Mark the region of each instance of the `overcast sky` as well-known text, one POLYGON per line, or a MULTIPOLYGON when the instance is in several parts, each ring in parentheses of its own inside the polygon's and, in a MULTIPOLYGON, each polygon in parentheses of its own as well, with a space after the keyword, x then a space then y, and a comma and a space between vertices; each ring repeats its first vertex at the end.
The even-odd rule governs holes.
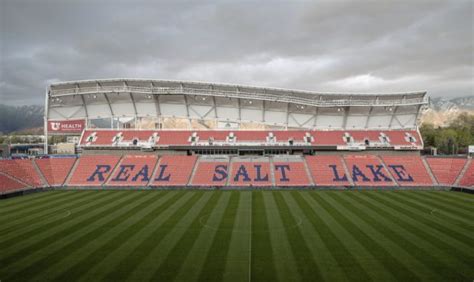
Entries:
POLYGON ((16 105, 43 103, 45 88, 50 82, 102 78, 150 78, 232 83, 331 92, 383 92, 427 90, 432 97, 474 96, 474 1, 350 1, 304 2, 220 1, 216 2, 100 1, 46 1, 0 0, 0 103, 16 105))

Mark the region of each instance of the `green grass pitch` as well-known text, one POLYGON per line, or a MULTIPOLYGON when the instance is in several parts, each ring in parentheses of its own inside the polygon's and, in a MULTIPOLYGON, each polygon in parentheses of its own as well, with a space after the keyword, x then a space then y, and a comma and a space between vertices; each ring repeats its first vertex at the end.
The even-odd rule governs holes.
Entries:
POLYGON ((28 280, 43 281, 130 281, 134 280, 173 281, 342 281, 347 280, 370 281, 474 281, 474 195, 443 191, 180 191, 111 191, 52 191, 0 201, 0 281, 28 280))

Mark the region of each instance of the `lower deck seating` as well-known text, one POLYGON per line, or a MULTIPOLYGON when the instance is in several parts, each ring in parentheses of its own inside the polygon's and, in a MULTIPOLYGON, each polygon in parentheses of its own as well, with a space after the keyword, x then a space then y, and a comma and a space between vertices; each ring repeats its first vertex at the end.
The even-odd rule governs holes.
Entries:
POLYGON ((466 163, 467 159, 451 158, 427 158, 426 160, 433 174, 437 180, 439 184, 446 185, 453 185, 464 167, 466 163))
POLYGON ((26 159, 20 159, 16 160, 4 160, 0 161, 0 171, 11 176, 15 178, 20 179, 24 182, 33 187, 41 187, 45 185, 42 181, 38 173, 33 164, 32 160, 26 159))
POLYGON ((275 186, 306 186, 310 185, 310 183, 304 162, 300 161, 296 162, 292 162, 287 161, 287 162, 273 162, 273 168, 275 180, 275 186))
POLYGON ((225 186, 227 182, 228 177, 229 159, 216 158, 218 159, 202 159, 198 160, 194 174, 194 175, 191 181, 191 185, 196 186, 206 186, 210 187, 215 186, 225 186))
POLYGON ((261 161, 236 161, 231 163, 229 185, 234 186, 271 186, 272 182, 270 168, 270 163, 261 161))
POLYGON ((16 191, 17 190, 27 188, 27 186, 19 182, 12 178, 2 174, 0 174, 0 193, 16 191))
POLYGON ((182 186, 209 187, 224 186, 234 187, 249 186, 276 186, 280 187, 291 186, 375 186, 433 186, 436 178, 440 185, 470 187, 474 187, 474 162, 465 159, 453 158, 427 158, 428 167, 420 156, 414 155, 342 155, 290 156, 248 156, 234 157, 213 155, 203 156, 171 155, 159 156, 152 154, 141 153, 122 156, 110 155, 84 155, 78 158, 23 160, 0 160, 0 192, 49 186, 143 186, 151 187, 182 186), (433 176, 429 175, 432 170, 433 176))
POLYGON ((470 161, 472 162, 469 165, 469 166, 462 177, 459 183, 460 186, 469 187, 474 187, 474 161, 470 161))
POLYGON ((112 155, 86 155, 79 158, 78 163, 76 169, 72 173, 72 177, 67 185, 71 186, 99 186, 103 184, 108 178, 117 164, 120 159, 120 156, 112 155))
POLYGON ((73 166, 76 160, 76 157, 70 157, 68 158, 56 158, 38 159, 34 160, 43 175, 50 186, 59 186, 63 185, 73 166))
POLYGON ((305 158, 312 177, 315 185, 320 186, 344 186, 351 185, 345 172, 341 157, 337 155, 320 155, 316 156, 306 156, 305 158))
POLYGON ((184 156, 168 155, 166 156, 162 156, 157 164, 151 184, 153 186, 186 186, 188 183, 194 167, 197 157, 195 156, 184 156))
POLYGON ((149 182, 152 176, 152 174, 158 158, 154 155, 128 155, 124 156, 119 164, 115 169, 112 174, 107 183, 107 185, 116 186, 146 186, 149 182))
POLYGON ((355 186, 394 186, 396 185, 392 179, 391 175, 384 167, 377 156, 369 155, 349 155, 343 157, 347 165, 350 175, 355 186))
POLYGON ((382 159, 390 171, 393 176, 395 181, 401 186, 432 186, 433 182, 429 174, 426 169, 420 156, 390 156, 382 156, 382 159))

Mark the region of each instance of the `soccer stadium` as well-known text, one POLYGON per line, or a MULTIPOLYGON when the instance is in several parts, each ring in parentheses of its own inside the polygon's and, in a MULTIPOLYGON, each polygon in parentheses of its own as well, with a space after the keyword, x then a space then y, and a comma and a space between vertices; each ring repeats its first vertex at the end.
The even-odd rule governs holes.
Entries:
POLYGON ((0 159, 0 281, 143 281, 349 281, 472 281, 474 277, 474 162, 467 156, 429 156, 423 154, 424 144, 419 130, 420 116, 429 103, 426 92, 379 94, 328 93, 211 83, 141 79, 105 79, 53 83, 46 89, 44 123, 45 155, 35 157, 0 159), (48 136, 64 136, 76 141, 72 154, 59 154, 51 152, 48 136))

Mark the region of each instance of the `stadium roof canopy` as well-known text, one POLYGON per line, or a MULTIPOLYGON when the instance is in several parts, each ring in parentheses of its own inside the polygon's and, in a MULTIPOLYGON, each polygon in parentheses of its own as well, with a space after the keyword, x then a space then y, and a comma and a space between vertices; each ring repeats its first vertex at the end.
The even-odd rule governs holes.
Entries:
POLYGON ((141 79, 103 79, 54 83, 47 89, 45 120, 97 119, 131 117, 171 117, 204 120, 214 120, 232 122, 255 122, 273 126, 280 126, 290 128, 334 129, 416 129, 421 108, 429 103, 425 91, 406 93, 381 94, 321 93, 316 92, 224 84, 178 81, 141 79))

